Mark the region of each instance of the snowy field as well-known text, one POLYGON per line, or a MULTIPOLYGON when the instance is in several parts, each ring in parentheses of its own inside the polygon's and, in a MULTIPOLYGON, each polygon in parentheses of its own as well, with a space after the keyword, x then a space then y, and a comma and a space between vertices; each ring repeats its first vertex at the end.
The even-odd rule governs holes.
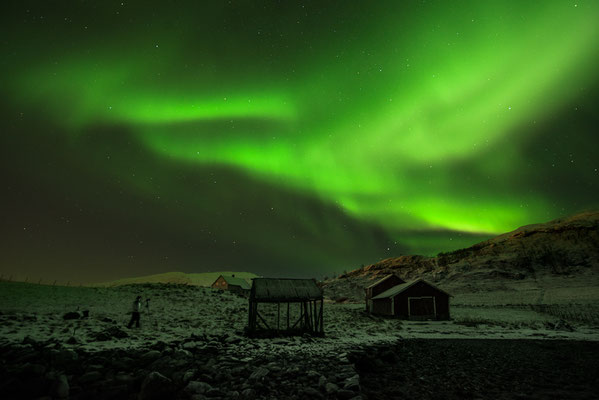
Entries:
MULTIPOLYGON (((0 336, 4 341, 19 342, 28 336, 35 340, 55 339, 71 346, 95 349, 142 347, 157 341, 183 340, 193 335, 225 335, 239 338, 243 343, 252 341, 243 337, 243 330, 247 323, 247 299, 230 293, 197 286, 166 284, 143 284, 112 287, 70 287, 1 282, 0 287, 0 336), (126 325, 130 317, 131 304, 137 295, 142 296, 141 328, 126 329, 126 325), (66 320, 62 318, 66 312, 89 310, 89 318, 66 320), (126 337, 119 338, 114 328, 126 332, 126 337), (148 308, 145 299, 150 299, 148 308)), ((314 338, 309 345, 337 351, 341 347, 382 343, 404 338, 533 338, 591 340, 599 340, 599 328, 576 321, 567 321, 562 318, 524 308, 454 306, 451 310, 452 321, 404 321, 367 315, 362 304, 341 304, 326 302, 324 308, 325 338, 314 338)))

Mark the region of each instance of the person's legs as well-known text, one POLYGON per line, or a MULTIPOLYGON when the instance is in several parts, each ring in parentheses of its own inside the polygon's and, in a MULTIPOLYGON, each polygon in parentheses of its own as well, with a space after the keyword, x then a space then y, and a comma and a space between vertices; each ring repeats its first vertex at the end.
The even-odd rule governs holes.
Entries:
POLYGON ((140 313, 138 312, 134 313, 136 314, 136 327, 139 328, 140 326, 140 313))
POLYGON ((129 328, 131 328, 135 320, 135 314, 137 313, 133 312, 131 316, 131 318, 127 326, 129 328))

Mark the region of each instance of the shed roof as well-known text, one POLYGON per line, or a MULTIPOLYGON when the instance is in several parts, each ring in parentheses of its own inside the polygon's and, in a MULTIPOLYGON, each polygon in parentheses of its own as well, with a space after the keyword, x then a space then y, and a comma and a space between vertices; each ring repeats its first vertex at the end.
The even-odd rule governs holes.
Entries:
POLYGON ((387 275, 381 279, 366 287, 366 289, 372 288, 380 284, 386 280, 392 277, 395 277, 403 281, 403 280, 396 275, 394 274, 391 274, 387 275))
POLYGON ((418 280, 397 285, 378 295, 372 298, 372 300, 382 299, 387 298, 392 298, 406 290, 417 283, 422 282, 451 297, 451 295, 435 286, 427 282, 422 279, 416 279, 418 280))
POLYGON ((247 289, 248 291, 251 287, 249 283, 244 279, 236 277, 231 276, 227 276, 221 275, 228 285, 240 286, 243 289, 247 289))
POLYGON ((254 300, 266 302, 294 302, 315 300, 319 300, 323 298, 323 292, 314 279, 268 278, 254 278, 250 297, 254 300))

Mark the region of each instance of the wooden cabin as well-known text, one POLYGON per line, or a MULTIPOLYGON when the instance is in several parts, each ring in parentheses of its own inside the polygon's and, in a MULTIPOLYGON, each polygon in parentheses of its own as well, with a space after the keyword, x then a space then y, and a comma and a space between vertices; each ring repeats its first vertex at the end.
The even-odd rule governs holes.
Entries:
POLYGON ((397 285, 405 283, 406 282, 394 274, 389 274, 369 286, 365 288, 366 310, 368 312, 373 312, 371 299, 376 296, 397 285))
POLYGON ((247 331, 250 336, 265 334, 269 335, 276 334, 302 334, 307 333, 315 335, 323 335, 323 292, 314 279, 292 279, 254 278, 249 298, 249 315, 247 331))
POLYGON ((220 275, 211 286, 212 288, 226 290, 239 294, 245 294, 249 293, 251 287, 249 283, 244 279, 236 277, 233 273, 233 275, 227 276, 220 275))
POLYGON ((429 319, 440 320, 446 320, 450 319, 450 295, 446 292, 427 282, 421 279, 415 281, 399 284, 371 298, 372 306, 372 313, 382 315, 397 316, 404 319, 419 320, 425 320, 429 319))

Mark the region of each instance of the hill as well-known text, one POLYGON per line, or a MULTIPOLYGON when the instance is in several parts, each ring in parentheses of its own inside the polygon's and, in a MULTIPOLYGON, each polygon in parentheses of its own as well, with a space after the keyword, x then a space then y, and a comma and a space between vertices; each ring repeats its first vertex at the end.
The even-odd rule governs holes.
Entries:
POLYGON ((346 297, 358 301, 363 300, 363 288, 386 274, 394 273, 406 280, 410 280, 421 277, 441 287, 454 295, 453 302, 468 304, 559 304, 575 302, 586 303, 599 302, 599 212, 588 212, 540 224, 528 225, 460 250, 439 254, 435 257, 412 255, 385 259, 324 282, 326 292, 330 298, 346 297))
POLYGON ((220 275, 233 275, 251 282, 251 279, 259 276, 255 274, 247 272, 216 271, 218 272, 196 273, 170 272, 166 273, 137 277, 126 278, 98 284, 93 286, 116 286, 132 284, 153 283, 163 283, 182 284, 207 287, 211 285, 220 275))

